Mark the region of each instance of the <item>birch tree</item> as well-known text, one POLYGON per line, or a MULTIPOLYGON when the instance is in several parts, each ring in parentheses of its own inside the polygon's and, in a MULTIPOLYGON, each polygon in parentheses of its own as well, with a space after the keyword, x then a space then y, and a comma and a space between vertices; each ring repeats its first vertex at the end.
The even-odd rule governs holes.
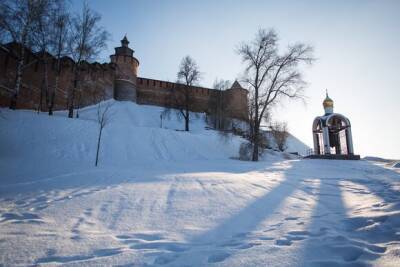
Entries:
MULTIPOLYGON (((75 14, 71 21, 71 33, 69 42, 69 48, 71 55, 75 62, 73 86, 69 99, 68 117, 72 119, 76 102, 77 91, 79 87, 79 82, 82 82, 81 71, 83 61, 89 62, 96 58, 101 51, 106 47, 106 43, 109 35, 105 29, 99 25, 101 18, 101 16, 90 8, 86 2, 84 2, 82 12, 81 14, 75 14)), ((77 118, 79 115, 78 110, 77 112, 77 118)))
POLYGON ((18 44, 16 51, 13 51, 17 58, 15 83, 14 90, 10 103, 10 109, 16 109, 18 97, 22 84, 23 70, 32 63, 25 63, 26 50, 32 47, 33 34, 35 33, 34 28, 36 22, 43 14, 46 8, 47 1, 43 0, 2 0, 0 3, 0 24, 1 32, 6 32, 9 39, 18 44))
POLYGON ((56 4, 56 9, 52 10, 51 16, 52 26, 50 35, 51 39, 50 47, 51 51, 56 58, 56 69, 54 85, 49 92, 46 98, 48 107, 48 114, 53 116, 54 105, 56 94, 59 88, 59 83, 61 72, 61 58, 68 54, 66 42, 68 39, 70 20, 70 15, 65 5, 65 1, 58 1, 56 4))
POLYGON ((43 67, 43 71, 42 82, 40 88, 40 97, 37 109, 38 112, 43 111, 43 101, 46 96, 46 106, 48 106, 48 101, 47 101, 49 90, 49 79, 48 75, 49 69, 48 63, 51 58, 50 51, 51 39, 52 23, 52 19, 51 14, 56 7, 56 2, 59 0, 42 0, 42 14, 34 21, 32 29, 34 31, 33 38, 34 43, 32 49, 38 52, 37 55, 40 62, 43 67))

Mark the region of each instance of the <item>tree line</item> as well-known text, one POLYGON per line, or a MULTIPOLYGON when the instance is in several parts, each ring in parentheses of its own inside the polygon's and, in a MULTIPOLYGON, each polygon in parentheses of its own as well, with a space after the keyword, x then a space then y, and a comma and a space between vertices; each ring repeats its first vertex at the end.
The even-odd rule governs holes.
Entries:
POLYGON ((61 59, 67 55, 74 60, 72 87, 68 91, 68 117, 73 118, 75 109, 78 118, 79 102, 76 98, 82 82, 82 66, 84 61, 89 62, 95 59, 105 46, 110 34, 99 24, 101 16, 93 10, 85 1, 79 13, 73 13, 69 10, 66 0, 1 0, 0 5, 0 43, 14 42, 18 45, 11 51, 17 60, 15 75, 15 81, 10 103, 10 109, 16 108, 21 89, 24 72, 27 68, 38 61, 43 65, 44 70, 41 78, 40 99, 38 111, 44 110, 43 101, 50 116, 53 114, 55 97, 59 84, 61 72, 61 59), (51 55, 56 58, 56 73, 54 82, 50 84, 48 75, 51 55), (28 49, 37 55, 35 60, 26 63, 26 53, 28 49))

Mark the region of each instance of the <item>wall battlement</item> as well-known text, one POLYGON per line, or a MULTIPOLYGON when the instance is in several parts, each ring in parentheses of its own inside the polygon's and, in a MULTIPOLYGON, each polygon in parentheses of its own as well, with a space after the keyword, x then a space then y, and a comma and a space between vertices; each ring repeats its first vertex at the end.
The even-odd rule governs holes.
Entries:
MULTIPOLYGON (((139 60, 133 56, 134 50, 128 47, 129 42, 125 36, 121 42, 122 46, 115 48, 115 54, 110 56, 110 63, 93 63, 83 62, 81 66, 80 88, 76 100, 75 106, 80 107, 95 104, 94 93, 98 90, 104 91, 107 99, 112 98, 121 101, 132 101, 137 103, 167 107, 177 107, 173 100, 176 93, 186 88, 183 84, 142 77, 138 77, 139 60)), ((230 89, 223 91, 196 86, 190 86, 191 103, 190 107, 191 111, 209 113, 217 98, 222 96, 228 116, 243 120, 248 120, 247 99, 247 90, 243 89, 238 82, 235 82, 230 89)), ((42 110, 46 110, 45 98, 43 89, 44 65, 39 59, 38 55, 26 49, 25 66, 22 78, 22 86, 18 95, 17 108, 24 109, 38 109, 40 105, 42 110)), ((0 106, 8 107, 14 92, 17 59, 16 52, 20 47, 16 42, 0 46, 0 106)), ((70 57, 62 57, 59 87, 55 95, 55 110, 67 109, 73 82, 74 69, 77 65, 70 57)), ((48 53, 48 80, 50 89, 54 87, 56 72, 56 58, 48 53)))

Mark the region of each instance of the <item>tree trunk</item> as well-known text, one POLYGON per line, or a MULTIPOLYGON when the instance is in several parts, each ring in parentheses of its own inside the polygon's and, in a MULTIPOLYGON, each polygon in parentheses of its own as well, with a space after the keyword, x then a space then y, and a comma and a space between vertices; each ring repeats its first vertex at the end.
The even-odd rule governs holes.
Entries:
POLYGON ((52 104, 49 106, 48 115, 51 116, 53 115, 53 106, 52 104))
POLYGON ((254 125, 253 142, 253 150, 252 161, 258 161, 259 157, 259 126, 258 122, 255 122, 254 125))
POLYGON ((185 88, 185 120, 185 131, 189 131, 189 126, 190 118, 189 107, 190 103, 189 102, 190 98, 189 95, 189 91, 188 87, 191 85, 187 84, 185 88))
POLYGON ((53 111, 55 98, 55 91, 53 91, 51 96, 50 99, 50 103, 48 108, 48 112, 49 116, 52 116, 53 115, 53 111))
POLYGON ((49 116, 53 115, 54 104, 55 100, 55 88, 50 97, 50 102, 48 108, 48 114, 49 116))
POLYGON ((10 107, 9 107, 10 109, 15 110, 17 105, 17 102, 18 94, 16 93, 15 92, 11 98, 10 103, 10 107))
MULTIPOLYGON (((50 98, 49 100, 50 94, 49 90, 48 75, 48 62, 46 56, 44 56, 44 84, 45 98, 46 108, 48 109, 50 105, 50 98)), ((43 105, 41 104, 42 109, 44 110, 41 111, 45 111, 43 108, 43 105)))
POLYGON ((74 107, 75 97, 75 93, 77 85, 77 81, 75 78, 74 82, 74 86, 72 90, 72 94, 70 102, 68 115, 69 118, 73 118, 74 107))
POLYGON ((96 158, 95 164, 96 168, 98 164, 99 153, 100 145, 102 133, 103 128, 101 127, 100 127, 98 139, 97 145, 96 158))
POLYGON ((74 102, 72 100, 68 109, 68 118, 73 118, 73 109, 74 111, 73 104, 72 103, 74 102))
POLYGON ((77 105, 76 114, 76 118, 79 118, 79 112, 81 99, 81 95, 79 92, 77 99, 77 105))
POLYGON ((18 62, 17 69, 16 77, 16 81, 14 91, 14 93, 11 99, 10 106, 9 108, 14 110, 15 108, 16 110, 17 102, 17 101, 21 85, 22 81, 23 66, 24 62, 24 57, 25 51, 24 46, 21 51, 21 56, 18 62))
POLYGON ((44 81, 42 81, 42 84, 40 90, 40 97, 38 106, 37 111, 38 115, 40 112, 41 111, 42 111, 43 94, 44 88, 44 81))
POLYGON ((55 98, 57 90, 58 90, 60 74, 61 74, 61 48, 59 48, 57 58, 57 70, 56 74, 54 87, 52 93, 50 100, 49 110, 49 114, 50 116, 53 115, 53 111, 55 102, 55 98))
POLYGON ((188 113, 185 117, 185 131, 189 131, 189 116, 188 113))

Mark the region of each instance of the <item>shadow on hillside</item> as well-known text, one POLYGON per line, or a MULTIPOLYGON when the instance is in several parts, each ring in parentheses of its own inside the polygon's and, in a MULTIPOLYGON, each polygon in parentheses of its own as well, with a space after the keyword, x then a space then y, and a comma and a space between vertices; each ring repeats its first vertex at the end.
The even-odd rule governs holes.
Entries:
MULTIPOLYGON (((345 236, 338 235, 335 237, 328 237, 337 232, 340 232, 343 227, 343 222, 346 217, 346 210, 343 202, 339 183, 341 178, 326 178, 324 179, 320 179, 319 191, 316 195, 316 204, 312 213, 309 224, 306 231, 303 232, 304 243, 302 247, 303 254, 299 261, 300 262, 299 266, 309 266, 314 264, 318 266, 322 266, 332 264, 332 260, 330 257, 332 252, 339 254, 342 253, 344 258, 350 261, 350 256, 345 253, 350 253, 352 252, 344 251, 331 244, 331 241, 345 239, 345 236), (326 258, 326 261, 321 262, 317 260, 322 258, 326 258)), ((337 263, 338 267, 341 263, 337 263)))
MULTIPOLYGON (((286 178, 264 195, 256 199, 238 212, 211 229, 189 240, 183 247, 196 247, 204 245, 212 245, 218 248, 217 244, 225 244, 229 246, 245 245, 244 241, 237 241, 238 237, 243 238, 263 222, 267 221, 277 210, 280 205, 297 190, 303 190, 312 197, 316 197, 316 203, 306 229, 291 229, 285 236, 286 240, 278 240, 289 246, 294 242, 303 242, 299 247, 299 258, 295 261, 300 266, 335 266, 363 264, 363 260, 373 260, 380 257, 387 249, 379 243, 395 241, 399 226, 384 223, 389 217, 385 215, 373 217, 349 215, 343 201, 342 182, 349 181, 357 183, 359 178, 359 172, 348 172, 349 168, 359 169, 364 167, 357 162, 300 160, 302 161, 290 161, 291 166, 282 172, 286 178), (312 191, 307 185, 302 183, 306 180, 319 178, 319 190, 312 191), (373 229, 362 229, 381 223, 383 227, 377 227, 373 229), (340 172, 342 164, 349 165, 340 172), (322 169, 316 170, 316 165, 322 169)), ((220 251, 208 256, 208 262, 222 262, 235 254, 234 250, 227 250, 227 252, 220 251)), ((176 257, 182 256, 181 261, 197 256, 189 251, 186 255, 183 249, 176 257)), ((370 187, 371 193, 379 196, 383 194, 379 189, 370 187)), ((174 258, 167 255, 161 255, 155 262, 174 258)), ((278 166, 271 166, 270 170, 283 170, 278 166)), ((386 196, 385 201, 393 201, 390 197, 386 196)))
POLYGON ((394 189, 395 184, 396 182, 398 187, 400 184, 400 173, 398 173, 394 170, 388 169, 382 166, 378 165, 369 162, 365 162, 370 169, 364 170, 364 176, 360 179, 353 179, 354 182, 361 184, 365 186, 372 192, 385 201, 385 202, 394 204, 397 209, 400 209, 400 189, 394 189))
MULTIPOLYGON (((217 251, 212 255, 208 255, 208 263, 212 263, 221 262, 234 255, 222 251, 218 251, 218 248, 221 248, 240 245, 244 248, 249 248, 253 246, 237 240, 237 238, 244 238, 253 231, 263 222, 273 215, 286 199, 292 195, 296 189, 298 189, 303 180, 303 176, 304 168, 299 161, 291 161, 289 167, 287 164, 284 169, 279 165, 273 165, 267 170, 274 171, 283 171, 283 180, 270 190, 263 195, 257 198, 239 211, 223 221, 215 227, 192 238, 187 243, 181 244, 184 248, 188 247, 217 246, 217 251)), ((182 256, 179 263, 174 262, 173 265, 184 263, 187 259, 193 261, 193 257, 199 256, 190 253, 183 255, 184 251, 177 252, 182 256)), ((171 257, 171 255, 165 254, 157 257, 154 263, 168 261, 172 258, 178 258, 178 255, 171 257)), ((203 259, 195 259, 199 260, 198 264, 205 263, 203 259)))
MULTIPOLYGON (((385 183, 380 176, 384 176, 389 179, 400 179, 399 175, 393 173, 389 170, 381 170, 377 169, 369 163, 364 163, 358 167, 367 169, 364 173, 365 177, 359 177, 359 173, 353 174, 349 173, 336 178, 320 179, 320 188, 316 206, 311 217, 311 221, 307 232, 301 260, 299 266, 325 266, 334 264, 336 266, 349 265, 363 265, 365 261, 373 260, 382 256, 387 248, 382 244, 386 242, 397 241, 396 232, 398 232, 400 225, 389 221, 390 215, 384 215, 366 216, 356 212, 352 214, 348 213, 344 204, 343 195, 344 190, 349 190, 348 188, 344 188, 341 182, 350 182, 362 185, 367 186, 369 193, 362 190, 350 190, 350 194, 371 194, 381 197, 385 203, 372 203, 365 214, 369 211, 387 212, 385 205, 388 203, 397 203, 395 210, 399 210, 400 199, 398 196, 399 192, 389 189, 390 182, 385 183), (367 173, 376 171, 377 176, 373 177, 367 173)), ((397 213, 394 217, 399 217, 397 213)))
POLYGON ((290 177, 284 177, 286 178, 264 195, 256 199, 237 213, 230 217, 214 228, 202 234, 191 241, 194 243, 205 243, 219 241, 226 239, 233 238, 239 234, 245 234, 254 230, 264 220, 268 219, 284 201, 288 197, 289 197, 300 184, 300 179, 290 179, 290 177))

